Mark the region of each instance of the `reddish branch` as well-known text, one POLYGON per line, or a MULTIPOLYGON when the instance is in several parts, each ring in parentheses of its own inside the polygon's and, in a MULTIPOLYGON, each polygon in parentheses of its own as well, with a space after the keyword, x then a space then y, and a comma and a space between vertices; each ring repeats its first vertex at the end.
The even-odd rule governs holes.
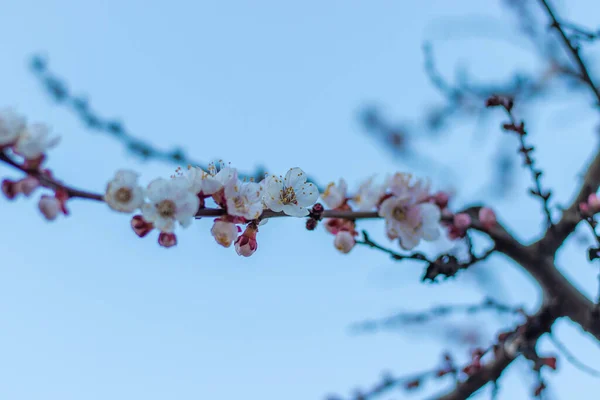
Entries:
MULTIPOLYGON (((21 171, 30 176, 37 178, 44 187, 54 190, 61 190, 66 192, 69 198, 73 199, 78 198, 99 201, 104 201, 104 196, 100 194, 88 191, 80 190, 64 184, 52 177, 47 170, 35 168, 28 168, 14 161, 5 153, 0 150, 0 161, 5 163, 21 171)), ((380 218, 377 212, 353 211, 331 210, 323 210, 322 218, 360 219, 371 219, 380 218)), ((226 214, 226 210, 221 208, 201 208, 197 214, 197 218, 206 217, 218 217, 226 214)), ((282 212, 277 212, 265 210, 261 216, 263 218, 286 217, 287 215, 282 212)))
POLYGON ((493 96, 485 102, 488 107, 495 107, 499 106, 503 107, 510 119, 510 123, 506 123, 502 126, 506 131, 510 131, 516 133, 520 143, 518 151, 522 155, 524 164, 530 172, 535 187, 530 190, 530 194, 540 199, 542 203, 543 210, 546 217, 546 221, 549 228, 553 228, 553 222, 549 202, 551 195, 551 191, 542 189, 541 181, 542 171, 535 166, 535 161, 532 156, 534 147, 526 143, 525 139, 527 132, 523 121, 518 122, 513 112, 513 98, 498 96, 493 96))
POLYGON ((47 170, 42 170, 38 168, 28 168, 17 163, 0 150, 0 161, 1 161, 23 172, 30 176, 37 178, 42 186, 54 190, 58 190, 65 191, 68 195, 69 198, 79 198, 98 201, 103 201, 103 196, 99 194, 78 189, 65 185, 51 177, 51 176, 47 170))

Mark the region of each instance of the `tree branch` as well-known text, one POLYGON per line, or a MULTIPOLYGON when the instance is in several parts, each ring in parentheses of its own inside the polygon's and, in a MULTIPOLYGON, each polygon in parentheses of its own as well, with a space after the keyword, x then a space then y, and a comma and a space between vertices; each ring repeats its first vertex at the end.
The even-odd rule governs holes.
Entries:
MULTIPOLYGON (((598 148, 596 154, 587 171, 582 185, 573 203, 565 210, 561 219, 553 230, 548 230, 540 242, 540 250, 554 254, 579 223, 580 219, 578 215, 578 205, 585 200, 590 193, 597 191, 600 184, 600 148, 598 148)), ((600 108, 600 89, 596 86, 584 61, 581 57, 579 47, 574 45, 567 35, 564 28, 555 12, 550 5, 549 0, 540 0, 541 5, 545 10, 551 20, 551 27, 557 30, 566 48, 579 69, 581 77, 586 84, 593 93, 597 101, 597 104, 600 108)))
POLYGON ((540 242, 526 247, 520 244, 513 247, 501 247, 497 250, 511 258, 520 265, 536 280, 543 290, 545 298, 552 299, 557 302, 559 315, 565 316, 580 325, 582 329, 600 340, 600 318, 594 315, 594 303, 581 293, 556 267, 554 263, 554 256, 546 253, 540 249, 540 242))
MULTIPOLYGON (((500 222, 496 223, 495 227, 489 230, 485 230, 477 219, 478 207, 471 207, 465 211, 470 215, 473 220, 472 227, 487 234, 495 241, 495 249, 499 252, 506 255, 520 265, 540 285, 547 299, 556 299, 559 303, 559 315, 565 316, 580 325, 582 329, 600 340, 600 320, 593 312, 595 304, 582 294, 556 267, 554 263, 554 255, 542 250, 544 243, 538 242, 526 247, 512 236, 500 222)), ((598 170, 600 175, 600 157, 598 157, 598 170)))
POLYGON ((7 156, 4 152, 0 150, 0 161, 1 161, 23 172, 30 176, 32 176, 39 180, 40 184, 44 187, 54 190, 61 190, 67 193, 70 198, 79 198, 98 201, 104 201, 102 195, 78 189, 65 185, 51 177, 47 171, 36 168, 34 169, 27 168, 15 162, 7 156))
POLYGON ((514 361, 515 357, 512 357, 503 352, 502 356, 490 363, 486 365, 479 371, 471 376, 463 382, 459 383, 454 390, 442 396, 435 398, 438 400, 463 400, 467 398, 487 384, 498 380, 504 370, 514 361))
MULTIPOLYGON (((101 116, 89 103, 87 99, 75 96, 69 89, 66 83, 49 70, 45 59, 36 54, 31 61, 32 71, 44 87, 49 95, 58 103, 70 109, 89 129, 104 133, 121 142, 129 152, 145 160, 154 159, 180 166, 187 165, 199 166, 206 171, 208 167, 202 163, 193 159, 181 148, 175 148, 171 150, 166 150, 159 148, 139 137, 134 136, 126 127, 124 123, 118 120, 101 116)), ((260 167, 250 174, 240 174, 240 178, 245 179, 261 180, 265 174, 264 168, 260 167)), ((322 188, 322 186, 317 185, 314 179, 309 178, 317 187, 322 188)))
POLYGON ((587 67, 580 55, 580 51, 579 47, 574 45, 568 37, 557 16, 550 5, 548 0, 540 0, 541 3, 551 20, 551 27, 556 29, 560 35, 564 44, 568 50, 579 69, 584 80, 592 91, 597 100, 597 104, 600 108, 600 89, 595 85, 587 67))
MULTIPOLYGON (((506 351, 505 346, 499 345, 495 354, 495 359, 482 367, 481 369, 471 375, 465 380, 458 383, 455 389, 444 395, 434 398, 437 400, 463 400, 467 398, 487 384, 496 382, 507 367, 521 354, 525 355, 523 351, 513 355, 506 351)), ((527 322, 516 330, 517 337, 513 340, 518 340, 522 342, 520 348, 534 349, 538 339, 544 334, 550 332, 552 326, 556 319, 557 314, 555 309, 548 304, 539 310, 535 315, 529 318, 527 322)))
POLYGON ((460 313, 468 315, 472 315, 486 311, 494 311, 500 314, 524 315, 525 313, 522 307, 513 307, 499 302, 491 298, 486 298, 479 303, 471 304, 459 304, 439 305, 423 311, 417 312, 405 312, 397 313, 382 319, 375 319, 367 320, 355 323, 351 326, 351 330, 356 333, 371 332, 380 329, 395 329, 407 325, 424 324, 434 320, 460 313))
POLYGON ((579 215, 579 204, 586 201, 589 194, 596 192, 600 186, 600 146, 598 146, 596 153, 592 161, 588 167, 582 183, 573 201, 563 213, 560 220, 553 228, 548 230, 538 244, 539 249, 547 254, 555 254, 567 238, 575 229, 581 219, 579 215))

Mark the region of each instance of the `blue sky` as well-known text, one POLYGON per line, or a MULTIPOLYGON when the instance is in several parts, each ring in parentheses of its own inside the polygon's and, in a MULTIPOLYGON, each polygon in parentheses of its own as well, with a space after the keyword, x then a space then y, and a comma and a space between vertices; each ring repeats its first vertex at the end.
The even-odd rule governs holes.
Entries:
MULTIPOLYGON (((154 236, 141 240, 130 232, 129 219, 95 203, 72 201, 70 217, 47 224, 38 214, 34 200, 10 203, 2 198, 0 206, 4 255, 0 264, 0 397, 10 399, 218 399, 251 398, 322 399, 327 393, 349 394, 355 387, 369 387, 386 371, 401 375, 434 367, 444 349, 453 348, 458 357, 467 353, 429 331, 417 330, 363 336, 349 335, 348 326, 355 321, 447 302, 478 302, 486 294, 468 273, 442 285, 420 284, 421 265, 392 262, 380 253, 358 247, 349 256, 338 255, 324 231, 307 232, 301 220, 273 220, 259 232, 259 251, 247 260, 213 243, 209 220, 201 220, 179 235, 179 245, 170 251, 157 247, 154 236)), ((515 27, 499 2, 429 0, 418 2, 386 1, 275 2, 107 1, 100 2, 4 0, 0 17, 0 104, 16 107, 33 120, 49 123, 64 140, 51 154, 48 165, 66 182, 100 192, 119 167, 139 170, 144 182, 173 173, 174 166, 136 160, 111 138, 91 134, 71 113, 51 103, 27 68, 28 57, 40 51, 49 57, 51 68, 67 79, 75 93, 87 95, 102 114, 123 119, 132 132, 165 149, 182 145, 198 160, 226 159, 245 172, 261 164, 276 174, 298 165, 322 183, 344 177, 353 185, 371 175, 411 169, 402 159, 394 159, 364 133, 356 115, 363 105, 376 104, 391 118, 421 115, 425 106, 440 98, 423 74, 422 42, 432 39, 443 73, 451 77, 455 66, 466 65, 478 78, 505 78, 515 68, 537 68, 527 43, 517 41, 515 27)), ((501 219, 527 242, 541 231, 539 205, 526 196, 526 174, 508 198, 498 199, 486 192, 494 149, 510 139, 497 128, 500 118, 492 115, 490 124, 458 123, 446 140, 428 143, 424 151, 435 160, 450 166, 452 173, 430 172, 436 189, 457 189, 456 205, 482 200, 496 208, 501 219)), ((539 103, 528 121, 547 183, 556 189, 557 202, 567 202, 577 184, 576 175, 594 148, 594 127, 599 118, 588 109, 591 100, 583 96, 539 103)), ((501 256, 478 267, 501 276, 496 284, 504 299, 534 309, 540 295, 530 279, 501 256)), ((597 269, 585 262, 585 249, 571 243, 558 257, 564 271, 586 294, 595 295, 597 269)), ((555 398, 586 397, 599 383, 562 361, 559 373, 549 379, 555 398)), ((600 349, 566 321, 557 324, 557 334, 585 362, 599 367, 600 349)), ((502 378, 500 399, 523 398, 533 387, 532 373, 518 365, 502 378)), ((582 0, 565 10, 567 18, 598 27, 594 1, 582 0)), ((496 318, 475 321, 491 336, 504 325, 496 318)), ((382 238, 382 226, 371 222, 363 225, 382 238)), ((411 398, 445 389, 435 385, 411 398)), ((18 175, 0 166, 2 177, 18 175)))

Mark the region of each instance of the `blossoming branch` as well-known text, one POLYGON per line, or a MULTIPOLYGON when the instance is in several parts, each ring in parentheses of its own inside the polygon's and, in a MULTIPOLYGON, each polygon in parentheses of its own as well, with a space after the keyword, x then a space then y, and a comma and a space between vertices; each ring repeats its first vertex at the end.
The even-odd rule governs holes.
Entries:
MULTIPOLYGON (((403 173, 397 173, 380 181, 373 176, 361 184, 354 195, 350 195, 345 180, 329 184, 322 194, 313 183, 307 181, 306 173, 298 167, 289 169, 284 176, 266 174, 260 182, 240 180, 236 169, 222 162, 210 165, 207 171, 197 167, 179 168, 171 178, 156 178, 143 188, 139 183, 139 174, 129 170, 118 170, 108 183, 104 194, 97 194, 72 188, 55 179, 51 171, 43 166, 49 150, 58 144, 59 138, 51 135, 47 126, 40 124, 28 124, 23 116, 10 109, 0 110, 0 160, 23 172, 26 176, 19 181, 2 180, 2 191, 8 199, 15 199, 19 195, 30 196, 39 188, 50 189, 51 194, 42 194, 38 203, 39 210, 47 220, 55 220, 60 214, 68 215, 67 202, 75 197, 105 202, 112 210, 123 213, 137 213, 131 219, 131 228, 140 237, 144 237, 154 230, 158 231, 158 243, 164 247, 171 247, 177 244, 176 228, 188 228, 196 218, 214 217, 211 233, 216 242, 224 247, 234 246, 237 254, 248 257, 258 249, 257 236, 260 227, 270 218, 283 216, 306 218, 306 228, 313 231, 321 220, 327 231, 335 236, 333 243, 340 252, 348 254, 357 243, 378 247, 366 240, 358 242, 357 220, 367 218, 380 218, 384 220, 386 236, 405 250, 412 250, 422 241, 436 241, 444 227, 451 239, 463 238, 471 224, 471 217, 465 213, 454 214, 448 209, 449 195, 444 192, 432 193, 430 183, 403 173), (317 202, 319 198, 326 207, 317 202)), ((481 208, 478 218, 482 226, 490 228, 495 224, 495 215, 491 209, 481 208)))

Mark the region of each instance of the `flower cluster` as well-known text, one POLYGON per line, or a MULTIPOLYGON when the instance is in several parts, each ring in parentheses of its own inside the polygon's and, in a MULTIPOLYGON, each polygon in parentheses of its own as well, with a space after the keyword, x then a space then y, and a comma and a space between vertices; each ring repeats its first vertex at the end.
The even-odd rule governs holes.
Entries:
POLYGON ((131 171, 118 171, 113 179, 108 183, 104 199, 113 210, 123 212, 133 212, 140 209, 142 214, 134 216, 131 223, 132 227, 138 236, 143 237, 156 228, 159 232, 159 244, 169 248, 178 242, 174 232, 177 224, 185 229, 198 217, 199 211, 206 208, 207 201, 211 199, 222 213, 215 219, 211 232, 217 243, 225 247, 230 247, 233 243, 237 254, 248 257, 257 250, 256 234, 265 211, 299 217, 309 215, 308 207, 315 203, 319 195, 318 190, 313 183, 308 183, 304 172, 299 168, 291 168, 283 178, 268 174, 261 182, 246 182, 239 179, 237 170, 222 163, 211 164, 207 171, 190 166, 185 170, 180 169, 169 179, 159 178, 154 180, 144 189, 137 184, 138 175, 131 171), (246 225, 244 232, 239 225, 246 225))
MULTIPOLYGON (((397 173, 379 182, 372 176, 359 186, 357 193, 353 196, 349 196, 346 182, 342 179, 337 184, 330 183, 321 197, 326 206, 334 210, 347 211, 376 211, 385 221, 386 234, 390 240, 397 240, 401 248, 409 250, 417 246, 421 240, 430 241, 436 240, 440 235, 441 210, 435 200, 437 195, 431 195, 429 183, 421 180, 415 179, 409 174, 397 173)), ((336 236, 334 242, 336 248, 343 253, 349 253, 356 243, 355 238, 358 234, 356 230, 356 222, 352 220, 333 218, 325 222, 325 226, 328 231, 336 236)))
POLYGON ((41 124, 27 124, 25 118, 11 109, 0 110, 0 149, 10 148, 16 154, 24 158, 28 167, 39 166, 42 162, 44 158, 44 153, 49 149, 56 146, 59 141, 59 137, 50 137, 48 126, 41 124))
MULTIPOLYGON (((400 247, 405 250, 411 250, 423 241, 434 241, 440 237, 440 227, 444 226, 447 230, 449 239, 463 238, 472 224, 471 217, 465 213, 453 214, 448 207, 450 197, 448 193, 441 191, 433 193, 429 182, 414 178, 411 174, 397 173, 378 182, 374 176, 369 178, 359 186, 357 193, 353 196, 348 195, 348 184, 341 178, 338 183, 330 183, 321 196, 323 203, 332 210, 343 211, 376 211, 379 217, 384 218, 386 235, 391 240, 397 240, 400 247)), ((357 233, 355 219, 329 218, 325 223, 326 230, 335 235, 334 246, 342 253, 349 253, 355 245, 357 233)), ((495 214, 490 208, 480 208, 478 218, 483 229, 491 229, 496 223, 495 214)), ((313 230, 316 224, 309 220, 306 227, 313 230)))
MULTIPOLYGON (((29 197, 42 185, 42 181, 53 179, 49 169, 40 169, 46 155, 46 151, 56 146, 59 141, 59 136, 51 137, 49 129, 45 124, 28 124, 25 118, 9 108, 0 110, 0 154, 10 153, 17 157, 19 161, 13 161, 16 166, 28 174, 25 178, 15 181, 8 179, 3 180, 1 186, 2 191, 7 198, 12 200, 21 195, 29 197)), ((59 214, 67 214, 66 202, 69 195, 58 185, 53 186, 54 196, 42 195, 38 203, 39 211, 49 220, 55 220, 59 214)))
MULTIPOLYGON (((42 195, 38 204, 40 212, 49 220, 54 220, 60 214, 67 214, 66 202, 75 197, 103 201, 116 212, 135 213, 131 220, 131 227, 138 236, 144 237, 154 230, 158 231, 158 243, 165 248, 177 245, 176 227, 188 228, 196 218, 214 217, 211 233, 217 243, 226 248, 233 246, 238 255, 249 257, 257 250, 257 234, 260 226, 273 216, 307 217, 306 228, 313 231, 322 219, 326 230, 335 236, 334 245, 341 253, 349 253, 357 243, 357 218, 383 218, 386 236, 405 250, 411 250, 423 241, 433 241, 439 238, 442 225, 446 227, 451 239, 463 238, 473 222, 467 213, 454 214, 448 209, 449 195, 444 192, 433 193, 428 181, 420 180, 407 173, 397 173, 380 181, 374 175, 361 184, 353 195, 349 195, 347 182, 343 178, 336 183, 330 183, 321 195, 315 184, 308 182, 303 169, 291 167, 284 176, 267 175, 259 182, 241 180, 236 169, 222 162, 210 165, 206 171, 198 167, 179 168, 170 178, 155 178, 146 187, 139 185, 139 174, 129 170, 119 170, 107 184, 103 194, 96 194, 73 189, 54 179, 50 171, 42 168, 48 150, 58 143, 58 137, 50 137, 48 127, 38 124, 28 125, 24 118, 10 109, 0 110, 0 160, 19 169, 27 175, 19 181, 5 179, 2 183, 2 192, 11 200, 19 195, 30 196, 39 186, 52 190, 53 195, 42 195), (327 209, 316 201, 320 198, 327 209)), ((491 229, 495 223, 495 215, 491 210, 483 208, 479 214, 479 224, 485 229, 491 229)), ((595 198, 589 201, 589 208, 595 208, 599 201, 595 198)))

